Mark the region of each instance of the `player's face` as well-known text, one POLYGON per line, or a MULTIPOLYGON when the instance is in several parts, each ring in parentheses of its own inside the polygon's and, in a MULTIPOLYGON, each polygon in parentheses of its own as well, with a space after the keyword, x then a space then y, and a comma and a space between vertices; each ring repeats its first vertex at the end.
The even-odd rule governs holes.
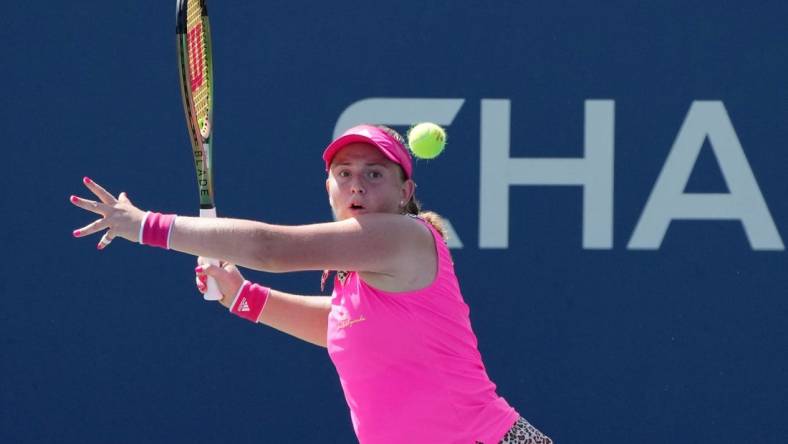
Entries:
POLYGON ((343 220, 363 213, 400 213, 403 204, 409 200, 413 189, 412 180, 403 181, 400 167, 388 159, 376 148, 368 144, 354 143, 348 145, 336 154, 331 164, 326 185, 330 203, 336 220, 343 220))

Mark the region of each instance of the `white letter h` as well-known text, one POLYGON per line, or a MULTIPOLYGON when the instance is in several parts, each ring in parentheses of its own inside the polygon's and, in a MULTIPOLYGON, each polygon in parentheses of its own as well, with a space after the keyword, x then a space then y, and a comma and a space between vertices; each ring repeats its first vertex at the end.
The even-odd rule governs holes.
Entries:
POLYGON ((610 100, 589 100, 585 102, 584 158, 510 158, 510 101, 503 99, 484 99, 481 105, 480 215, 479 242, 480 248, 507 248, 509 226, 509 185, 571 185, 583 187, 583 249, 610 249, 613 245, 613 176, 614 154, 614 102, 610 100))

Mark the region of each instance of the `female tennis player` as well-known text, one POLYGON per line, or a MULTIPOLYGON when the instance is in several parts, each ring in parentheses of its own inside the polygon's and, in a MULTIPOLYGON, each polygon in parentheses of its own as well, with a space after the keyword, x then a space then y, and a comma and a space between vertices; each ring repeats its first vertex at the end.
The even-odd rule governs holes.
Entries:
POLYGON ((262 323, 309 342, 326 347, 340 378, 356 435, 362 444, 441 443, 549 443, 553 442, 531 425, 497 393, 484 367, 438 216, 433 213, 421 213, 414 195, 413 161, 401 135, 384 126, 363 125, 352 128, 328 145, 323 154, 327 173, 326 187, 335 222, 289 227, 228 218, 210 219, 145 212, 133 206, 124 192, 117 198, 86 177, 85 184, 100 200, 93 201, 72 196, 72 203, 103 217, 74 233, 79 238, 107 229, 98 249, 116 237, 205 257, 222 258, 220 266, 201 264, 196 268, 198 288, 204 293, 206 275, 216 279, 223 296, 220 302, 241 318, 262 323), (270 272, 336 270, 332 297, 293 295, 246 281, 234 265, 270 272))

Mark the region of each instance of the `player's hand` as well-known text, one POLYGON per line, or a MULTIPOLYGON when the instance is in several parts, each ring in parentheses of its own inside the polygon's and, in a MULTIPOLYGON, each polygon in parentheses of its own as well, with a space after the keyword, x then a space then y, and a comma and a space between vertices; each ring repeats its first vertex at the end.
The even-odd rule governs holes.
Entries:
POLYGON ((103 249, 116 237, 121 237, 133 242, 138 242, 140 229, 145 213, 132 204, 124 191, 116 198, 97 183, 85 177, 82 183, 100 200, 96 201, 85 199, 75 196, 71 196, 70 201, 76 206, 91 212, 101 215, 102 217, 88 225, 72 232, 75 237, 84 237, 107 229, 96 248, 103 249))
POLYGON ((199 291, 204 294, 207 289, 206 281, 208 276, 212 277, 216 280, 219 290, 223 297, 219 302, 225 307, 230 308, 234 298, 244 281, 244 277, 235 265, 221 261, 219 266, 208 264, 204 257, 199 257, 196 271, 196 284, 199 291))

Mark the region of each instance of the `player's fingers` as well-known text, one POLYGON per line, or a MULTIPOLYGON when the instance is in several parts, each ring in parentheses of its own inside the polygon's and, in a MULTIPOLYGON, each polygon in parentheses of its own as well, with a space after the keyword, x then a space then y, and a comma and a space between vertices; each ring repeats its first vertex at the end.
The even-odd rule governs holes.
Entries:
POLYGON ((215 275, 217 268, 216 266, 208 263, 204 263, 196 267, 195 270, 196 273, 201 276, 211 276, 215 275))
POLYGON ((206 264, 201 266, 202 272, 206 275, 210 277, 217 278, 222 276, 227 273, 224 269, 216 265, 212 264, 206 264))
POLYGON ((122 202, 129 203, 130 203, 130 201, 126 193, 125 192, 121 192, 118 200, 122 202))
POLYGON ((90 235, 100 231, 108 227, 108 222, 106 222, 106 219, 99 219, 88 225, 82 228, 76 230, 72 233, 76 237, 82 237, 90 235))
POLYGON ((110 208, 109 206, 103 203, 81 198, 76 196, 71 195, 70 198, 71 203, 76 206, 91 212, 105 216, 109 212, 110 208))
POLYGON ((93 181, 88 177, 84 177, 83 182, 89 190, 90 190, 104 203, 108 205, 112 205, 117 202, 117 199, 111 194, 98 184, 93 181))
POLYGON ((195 278, 196 280, 197 281, 202 283, 205 284, 207 280, 207 275, 203 273, 197 273, 195 278))
POLYGON ((198 276, 195 280, 196 281, 196 285, 201 294, 205 292, 207 288, 205 283, 200 280, 198 276))
POLYGON ((108 231, 104 233, 104 234, 97 245, 97 250, 102 250, 108 246, 112 241, 114 239, 114 235, 112 235, 111 231, 108 231))

